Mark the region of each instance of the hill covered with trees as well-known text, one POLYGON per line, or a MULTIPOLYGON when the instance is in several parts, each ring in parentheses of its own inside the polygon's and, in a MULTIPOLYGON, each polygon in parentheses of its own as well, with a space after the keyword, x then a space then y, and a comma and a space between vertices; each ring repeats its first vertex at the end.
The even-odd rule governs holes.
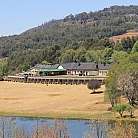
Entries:
POLYGON ((31 29, 19 35, 14 36, 0 37, 0 58, 6 58, 7 65, 10 72, 16 71, 17 72, 23 70, 27 70, 31 66, 33 66, 38 63, 58 63, 62 62, 83 61, 81 62, 90 61, 110 63, 112 62, 112 54, 116 51, 123 51, 128 53, 132 50, 135 43, 138 39, 137 37, 127 38, 115 43, 109 40, 110 37, 123 34, 130 30, 136 30, 137 32, 138 26, 138 6, 112 6, 112 7, 104 9, 100 11, 87 13, 85 12, 75 15, 71 15, 67 16, 63 19, 57 20, 53 20, 45 23, 40 26, 31 29))

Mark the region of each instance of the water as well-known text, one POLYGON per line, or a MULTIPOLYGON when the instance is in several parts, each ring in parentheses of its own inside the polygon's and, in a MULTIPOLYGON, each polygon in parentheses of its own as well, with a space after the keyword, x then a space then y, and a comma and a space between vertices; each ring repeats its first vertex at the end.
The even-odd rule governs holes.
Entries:
MULTIPOLYGON (((39 119, 34 118, 30 118, 12 117, 0 117, 0 138, 107 138, 108 133, 110 129, 115 127, 115 122, 109 121, 104 121, 76 120, 61 120, 47 119, 43 119, 39 118, 39 119)), ((137 132, 138 134, 138 122, 135 122, 134 124, 137 132)))

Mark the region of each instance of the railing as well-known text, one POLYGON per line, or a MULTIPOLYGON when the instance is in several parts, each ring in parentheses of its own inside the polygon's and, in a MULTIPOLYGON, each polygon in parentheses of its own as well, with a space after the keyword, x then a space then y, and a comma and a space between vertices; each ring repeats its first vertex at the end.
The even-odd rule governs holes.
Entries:
POLYGON ((3 79, 6 81, 22 82, 29 83, 38 83, 53 84, 87 84, 89 81, 94 79, 104 82, 104 80, 108 77, 102 76, 104 77, 100 76, 47 76, 35 77, 31 77, 15 76, 8 76, 3 79))

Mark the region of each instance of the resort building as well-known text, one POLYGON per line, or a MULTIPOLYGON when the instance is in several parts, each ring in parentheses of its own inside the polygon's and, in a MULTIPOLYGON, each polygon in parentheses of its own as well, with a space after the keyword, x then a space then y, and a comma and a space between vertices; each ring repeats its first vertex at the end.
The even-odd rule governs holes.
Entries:
POLYGON ((66 69, 65 69, 59 64, 49 64, 45 65, 41 64, 37 64, 36 66, 32 67, 29 71, 24 73, 24 74, 28 74, 28 76, 49 76, 62 75, 66 75, 66 69))
POLYGON ((110 65, 108 64, 97 64, 93 62, 88 62, 84 63, 82 62, 78 63, 74 62, 76 63, 68 63, 62 64, 62 67, 67 70, 67 75, 72 75, 87 76, 107 76, 109 68, 110 68, 110 65))
POLYGON ((63 68, 67 70, 67 75, 72 75, 87 76, 97 76, 98 74, 98 66, 94 63, 85 63, 79 62, 81 63, 70 63, 62 64, 63 68))
POLYGON ((28 74, 28 76, 51 76, 64 75, 73 76, 71 75, 78 76, 107 76, 109 68, 110 68, 110 65, 108 64, 97 64, 93 62, 85 62, 87 63, 79 62, 80 63, 76 62, 71 62, 73 63, 56 64, 48 64, 46 65, 38 64, 32 68, 27 72, 24 72, 25 75, 28 74))

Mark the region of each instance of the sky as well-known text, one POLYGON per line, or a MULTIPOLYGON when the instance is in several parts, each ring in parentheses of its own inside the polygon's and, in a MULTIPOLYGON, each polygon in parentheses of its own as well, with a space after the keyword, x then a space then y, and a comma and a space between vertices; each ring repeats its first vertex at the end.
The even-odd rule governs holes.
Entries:
POLYGON ((72 14, 76 14, 82 12, 96 11, 101 10, 104 8, 109 7, 115 5, 138 5, 138 0, 0 0, 0 36, 10 35, 19 34, 27 30, 36 26, 40 25, 45 22, 54 19, 60 19, 72 13, 72 14))

